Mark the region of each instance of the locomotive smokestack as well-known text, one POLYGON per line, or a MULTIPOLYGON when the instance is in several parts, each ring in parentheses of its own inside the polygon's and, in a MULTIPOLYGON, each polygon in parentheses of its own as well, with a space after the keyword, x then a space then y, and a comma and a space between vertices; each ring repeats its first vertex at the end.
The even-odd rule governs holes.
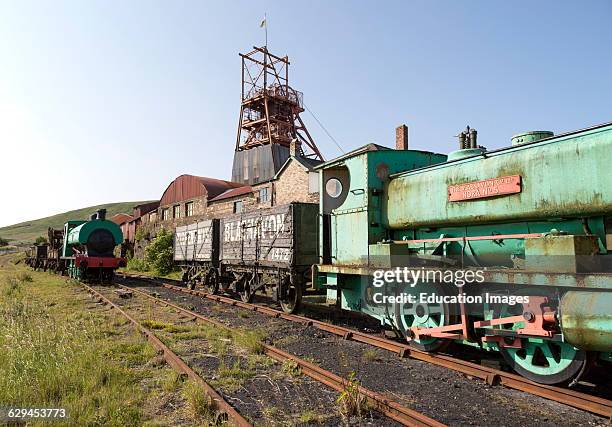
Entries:
POLYGON ((477 141, 477 131, 467 126, 465 130, 459 133, 457 136, 459 139, 459 150, 465 149, 478 148, 477 141))
POLYGON ((100 209, 96 212, 96 216, 98 220, 105 220, 106 214, 106 209, 100 209))
POLYGON ((477 131, 473 128, 469 130, 469 135, 470 147, 473 148, 478 148, 477 141, 477 131))
POLYGON ((467 148, 466 145, 466 136, 464 132, 462 132, 457 135, 457 136, 459 139, 459 149, 463 149, 467 148))

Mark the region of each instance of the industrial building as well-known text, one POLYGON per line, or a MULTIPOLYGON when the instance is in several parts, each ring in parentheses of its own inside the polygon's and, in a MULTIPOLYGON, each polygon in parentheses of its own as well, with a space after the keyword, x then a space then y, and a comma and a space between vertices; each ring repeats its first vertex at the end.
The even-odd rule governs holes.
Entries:
POLYGON ((174 179, 162 193, 159 202, 146 206, 135 207, 132 215, 121 223, 125 238, 124 249, 139 255, 161 227, 173 231, 175 227, 203 219, 295 202, 319 203, 318 173, 314 171, 315 167, 323 162, 323 158, 300 116, 303 111, 303 94, 289 86, 289 61, 287 57, 281 57, 271 54, 266 47, 257 47, 247 54, 240 54, 242 65, 242 94, 231 181, 185 174, 174 179))

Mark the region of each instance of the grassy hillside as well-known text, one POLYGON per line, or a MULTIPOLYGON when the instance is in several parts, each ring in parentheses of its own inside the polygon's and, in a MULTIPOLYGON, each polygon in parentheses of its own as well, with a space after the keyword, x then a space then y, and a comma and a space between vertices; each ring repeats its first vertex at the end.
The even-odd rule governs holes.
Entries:
POLYGON ((88 207, 59 214, 47 217, 0 228, 0 238, 8 240, 10 244, 15 245, 26 243, 31 243, 39 236, 47 236, 47 231, 48 227, 59 228, 68 220, 85 220, 98 209, 103 208, 107 208, 107 218, 119 213, 124 213, 131 214, 133 206, 148 201, 134 201, 130 202, 113 203, 88 207))

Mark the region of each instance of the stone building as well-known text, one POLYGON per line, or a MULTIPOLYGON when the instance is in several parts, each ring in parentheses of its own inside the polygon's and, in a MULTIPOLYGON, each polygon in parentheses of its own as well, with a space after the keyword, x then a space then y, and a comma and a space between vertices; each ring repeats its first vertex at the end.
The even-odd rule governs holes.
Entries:
POLYGON ((295 202, 319 203, 318 173, 313 171, 314 167, 321 162, 298 156, 290 156, 272 179, 252 186, 210 178, 191 175, 181 175, 171 182, 163 193, 156 207, 143 214, 135 211, 133 219, 123 224, 124 236, 137 257, 141 256, 145 247, 161 228, 172 231, 178 226, 195 222, 205 218, 220 218, 228 215, 295 202))
POLYGON ((227 191, 211 200, 207 210, 207 217, 222 217, 229 214, 286 204, 293 202, 303 202, 318 203, 319 198, 318 179, 318 173, 313 171, 313 168, 322 162, 291 155, 286 161, 272 179, 249 186, 245 186, 227 191))
POLYGON ((159 205, 159 201, 152 201, 140 204, 133 207, 132 215, 126 215, 126 218, 119 224, 123 235, 124 241, 121 247, 121 255, 133 254, 136 231, 141 225, 144 218, 148 218, 148 214, 155 211, 159 205))
POLYGON ((206 211, 209 200, 230 189, 240 187, 240 184, 213 178, 185 174, 176 178, 167 186, 155 208, 147 211, 130 222, 127 227, 127 233, 124 234, 136 257, 141 257, 146 246, 151 239, 162 228, 173 231, 176 226, 193 222, 206 217, 206 211))

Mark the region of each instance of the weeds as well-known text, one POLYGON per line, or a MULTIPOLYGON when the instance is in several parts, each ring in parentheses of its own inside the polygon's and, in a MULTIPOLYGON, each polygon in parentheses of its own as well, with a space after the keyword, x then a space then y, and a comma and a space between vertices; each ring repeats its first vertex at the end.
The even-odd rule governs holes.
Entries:
POLYGON ((164 391, 169 392, 173 392, 178 390, 183 384, 184 380, 184 376, 180 374, 173 370, 170 370, 166 375, 161 381, 161 386, 164 391))
POLYGON ((143 260, 136 258, 132 258, 128 260, 127 265, 127 269, 132 271, 141 272, 145 272, 149 271, 149 267, 147 263, 143 260))
POLYGON ((365 408, 365 398, 359 391, 360 384, 356 377, 356 373, 350 372, 344 386, 344 390, 340 394, 336 400, 338 406, 338 410, 342 417, 348 420, 352 417, 361 417, 362 413, 365 408))
POLYGON ((20 282, 25 283, 31 283, 33 282, 33 278, 32 277, 29 273, 25 272, 22 272, 18 274, 17 278, 20 282))
POLYGON ((306 410, 300 415, 299 419, 300 423, 305 424, 320 424, 322 420, 321 416, 315 412, 311 410, 306 410))
POLYGON ((3 288, 2 293, 6 298, 16 297, 20 293, 21 289, 21 282, 17 277, 11 276, 5 279, 6 286, 3 288))
POLYGON ((153 320, 148 319, 141 322, 142 326, 150 329, 157 330, 162 330, 166 332, 173 333, 184 333, 191 332, 192 328, 185 326, 180 326, 169 323, 153 320))
POLYGON ((301 369, 301 368, 298 363, 290 359, 288 359, 283 362, 282 371, 286 374, 292 377, 297 377, 301 375, 302 374, 301 369))
POLYGON ((219 386, 229 392, 237 391, 243 384, 245 380, 254 377, 254 372, 247 367, 242 367, 239 361, 236 361, 230 368, 222 361, 217 369, 218 379, 210 383, 214 386, 219 386))
POLYGON ((213 401, 205 392, 201 385, 193 381, 189 380, 185 385, 183 389, 183 395, 187 402, 187 406, 190 416, 196 421, 202 422, 207 421, 209 423, 214 420, 214 412, 213 401))
POLYGON ((262 354, 264 351, 264 347, 262 341, 266 335, 262 332, 256 331, 233 331, 232 338, 235 345, 244 349, 248 352, 254 354, 262 354))
POLYGON ((362 359, 368 362, 371 362, 378 361, 382 360, 379 352, 375 349, 367 349, 363 351, 362 355, 362 359))

